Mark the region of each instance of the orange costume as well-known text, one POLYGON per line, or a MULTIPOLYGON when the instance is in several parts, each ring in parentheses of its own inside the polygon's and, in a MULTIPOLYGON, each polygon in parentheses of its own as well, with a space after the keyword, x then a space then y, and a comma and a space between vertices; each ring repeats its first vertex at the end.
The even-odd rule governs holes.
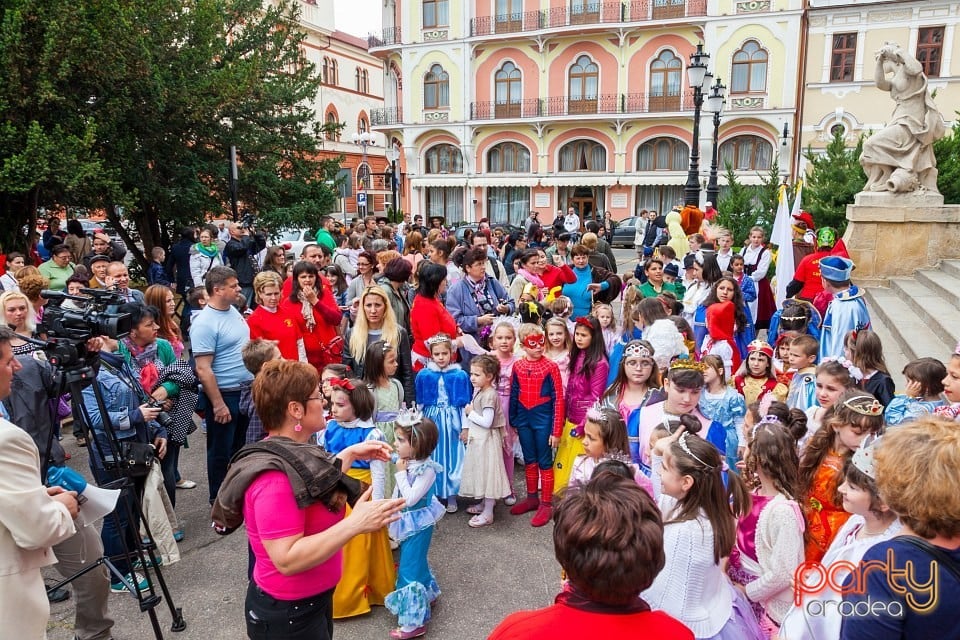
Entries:
POLYGON ((700 233, 704 218, 704 213, 696 205, 685 205, 681 212, 681 225, 686 235, 689 236, 693 234, 700 233))
POLYGON ((843 510, 842 506, 836 503, 837 491, 843 471, 844 459, 832 449, 826 456, 815 473, 810 491, 805 506, 806 531, 805 542, 805 560, 809 562, 821 560, 840 528, 844 525, 851 514, 843 510))

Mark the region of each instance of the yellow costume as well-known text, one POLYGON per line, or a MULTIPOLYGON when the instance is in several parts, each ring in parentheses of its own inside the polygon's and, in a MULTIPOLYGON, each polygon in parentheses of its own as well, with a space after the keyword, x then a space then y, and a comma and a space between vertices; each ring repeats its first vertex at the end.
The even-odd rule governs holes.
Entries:
POLYGON ((556 453, 554 464, 554 496, 558 496, 568 484, 576 456, 586 454, 582 443, 582 436, 578 437, 572 434, 576 427, 572 422, 566 420, 556 453))

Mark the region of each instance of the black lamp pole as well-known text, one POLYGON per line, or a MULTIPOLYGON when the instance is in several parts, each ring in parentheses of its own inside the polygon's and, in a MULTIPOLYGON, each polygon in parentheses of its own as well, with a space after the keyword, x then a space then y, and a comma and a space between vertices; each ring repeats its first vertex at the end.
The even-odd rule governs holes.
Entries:
POLYGON ((695 53, 691 55, 687 71, 690 85, 693 90, 694 106, 694 112, 693 135, 688 173, 684 191, 684 204, 699 206, 700 195, 699 172, 700 144, 699 145, 701 109, 704 101, 703 86, 707 75, 707 64, 711 55, 703 51, 703 43, 698 43, 695 53))
POLYGON ((707 190, 707 200, 717 207, 719 198, 718 175, 718 141, 719 129, 724 102, 724 91, 726 87, 722 83, 718 77, 711 90, 710 96, 707 100, 708 108, 713 114, 713 123, 714 127, 713 134, 712 160, 709 180, 707 190))

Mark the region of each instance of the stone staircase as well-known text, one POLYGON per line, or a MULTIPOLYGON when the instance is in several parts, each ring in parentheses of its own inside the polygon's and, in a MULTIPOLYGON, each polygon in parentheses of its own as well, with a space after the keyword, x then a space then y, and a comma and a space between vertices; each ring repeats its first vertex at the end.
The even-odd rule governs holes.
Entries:
POLYGON ((865 295, 874 328, 883 343, 886 362, 899 390, 903 388, 902 368, 908 362, 919 357, 932 357, 946 361, 960 339, 960 260, 942 260, 938 268, 917 270, 913 277, 897 277, 889 279, 889 287, 865 287, 865 295))

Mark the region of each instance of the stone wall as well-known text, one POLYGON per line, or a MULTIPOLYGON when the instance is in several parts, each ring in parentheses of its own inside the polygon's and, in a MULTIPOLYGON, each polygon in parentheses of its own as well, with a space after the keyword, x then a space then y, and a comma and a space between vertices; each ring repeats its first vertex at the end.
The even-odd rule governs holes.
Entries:
POLYGON ((848 224, 843 239, 856 266, 853 277, 858 284, 885 284, 890 277, 911 276, 916 270, 935 267, 942 259, 960 259, 960 205, 944 205, 939 194, 915 195, 911 194, 897 195, 862 193, 857 196, 855 204, 846 207, 848 224))

